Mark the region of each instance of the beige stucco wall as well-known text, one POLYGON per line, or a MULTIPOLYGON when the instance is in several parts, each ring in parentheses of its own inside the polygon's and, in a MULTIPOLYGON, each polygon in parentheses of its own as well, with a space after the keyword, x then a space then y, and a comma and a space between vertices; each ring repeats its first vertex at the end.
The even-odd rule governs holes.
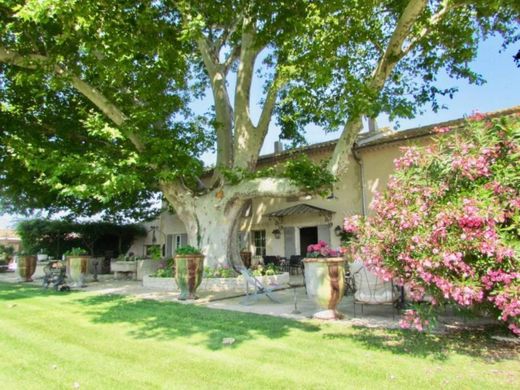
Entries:
POLYGON ((370 215, 370 205, 376 193, 384 191, 390 175, 394 172, 394 160, 403 154, 402 148, 409 146, 424 146, 431 142, 431 137, 422 137, 413 140, 391 143, 360 150, 358 153, 361 159, 363 166, 363 186, 365 201, 365 213, 370 215))
MULTIPOLYGON (((340 244, 340 239, 334 235, 334 229, 337 225, 342 226, 344 217, 361 213, 360 169, 357 162, 351 157, 348 171, 333 186, 333 198, 327 199, 315 195, 292 202, 282 198, 261 198, 253 201, 252 217, 245 220, 241 227, 243 231, 256 230, 266 230, 266 254, 271 255, 284 255, 285 251, 284 244, 283 227, 295 227, 295 240, 298 253, 299 249, 299 228, 328 224, 330 227, 331 247, 338 248, 340 244), (301 215, 284 217, 281 221, 276 221, 265 216, 271 212, 294 206, 302 203, 314 206, 334 212, 331 219, 317 214, 301 215), (278 227, 282 232, 281 237, 277 240, 271 232, 278 227)), ((317 162, 328 157, 328 154, 322 153, 313 155, 312 159, 317 162)))
MULTIPOLYGON (((148 234, 144 237, 140 237, 135 240, 134 241, 131 246, 127 253, 133 252, 135 256, 145 256, 145 249, 147 245, 153 245, 153 235, 151 231, 151 226, 160 226, 162 215, 154 221, 146 222, 141 224, 146 230, 148 234)), ((156 242, 154 243, 157 245, 164 245, 164 238, 160 232, 160 229, 155 231, 156 242)))

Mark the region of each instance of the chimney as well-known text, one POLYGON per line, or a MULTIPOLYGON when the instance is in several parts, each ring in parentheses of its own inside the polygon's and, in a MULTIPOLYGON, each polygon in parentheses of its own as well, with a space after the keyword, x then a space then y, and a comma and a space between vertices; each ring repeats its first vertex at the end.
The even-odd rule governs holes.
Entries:
POLYGON ((279 141, 275 141, 274 144, 274 152, 275 154, 279 154, 279 153, 283 152, 283 144, 279 141))
POLYGON ((368 127, 369 133, 374 133, 378 131, 378 128, 377 123, 375 118, 368 118, 368 127))

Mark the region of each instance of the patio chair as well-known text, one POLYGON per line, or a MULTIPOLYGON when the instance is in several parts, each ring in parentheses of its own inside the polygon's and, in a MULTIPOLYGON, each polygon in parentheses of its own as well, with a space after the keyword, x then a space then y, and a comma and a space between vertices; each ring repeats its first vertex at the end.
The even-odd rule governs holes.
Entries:
POLYGON ((289 262, 289 273, 292 275, 296 273, 297 275, 300 271, 302 262, 302 256, 294 255, 290 257, 289 262))
POLYGON ((361 313, 363 314, 364 305, 386 305, 390 304, 395 306, 395 304, 399 296, 399 292, 393 284, 394 283, 385 281, 379 278, 373 273, 368 270, 362 262, 356 261, 350 265, 350 273, 353 280, 355 292, 354 293, 354 316, 356 311, 356 304, 361 304, 361 313))
POLYGON ((274 298, 271 294, 275 291, 271 287, 267 287, 254 276, 249 269, 243 268, 239 270, 239 271, 244 278, 245 282, 246 297, 242 300, 241 305, 250 305, 256 302, 260 295, 264 295, 269 298, 272 302, 276 303, 280 303, 280 301, 274 298), (254 291, 251 295, 249 289, 250 284, 253 287, 254 291))
POLYGON ((267 256, 263 256, 263 261, 265 266, 267 266, 269 264, 273 264, 278 266, 280 262, 280 260, 278 256, 269 256, 265 255, 267 256))

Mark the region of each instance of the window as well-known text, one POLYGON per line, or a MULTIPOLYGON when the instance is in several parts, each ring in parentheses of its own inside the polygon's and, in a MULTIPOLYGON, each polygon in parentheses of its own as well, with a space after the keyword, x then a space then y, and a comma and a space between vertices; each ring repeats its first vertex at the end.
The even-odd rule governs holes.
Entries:
POLYGON ((263 230, 252 231, 253 235, 253 239, 255 250, 255 255, 265 256, 266 254, 266 232, 267 231, 263 230))

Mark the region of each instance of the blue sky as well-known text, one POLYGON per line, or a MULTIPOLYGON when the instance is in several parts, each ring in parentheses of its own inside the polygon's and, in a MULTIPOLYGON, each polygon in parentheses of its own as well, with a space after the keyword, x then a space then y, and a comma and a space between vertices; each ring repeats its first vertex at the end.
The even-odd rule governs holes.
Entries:
MULTIPOLYGON (((410 120, 400 120, 400 130, 444 121, 461 117, 477 110, 481 112, 488 112, 510 107, 520 105, 520 70, 513 61, 513 56, 519 49, 519 45, 513 45, 507 50, 500 53, 500 40, 492 38, 482 43, 477 59, 473 62, 472 67, 476 72, 481 74, 488 82, 481 86, 468 85, 464 80, 453 80, 444 75, 440 75, 439 83, 444 86, 454 86, 459 88, 459 92, 454 95, 453 99, 446 98, 440 99, 440 103, 445 105, 449 108, 435 113, 428 110, 422 115, 410 120)), ((326 134, 318 128, 311 128, 307 134, 307 140, 310 144, 338 138, 339 132, 326 134)), ((278 129, 272 124, 262 149, 262 154, 272 153, 274 143, 278 138, 278 129)), ((0 215, 0 228, 4 228, 12 225, 17 218, 9 215, 0 215)), ((261 95, 261 83, 256 79, 253 83, 252 97, 257 100, 261 95)), ((196 105, 201 111, 206 110, 211 103, 208 97, 196 105)), ((394 126, 386 118, 382 117, 378 119, 378 126, 394 126)), ((254 121, 259 115, 259 107, 252 106, 251 111, 254 121)), ((214 161, 214 156, 207 154, 203 158, 208 165, 214 161)))

